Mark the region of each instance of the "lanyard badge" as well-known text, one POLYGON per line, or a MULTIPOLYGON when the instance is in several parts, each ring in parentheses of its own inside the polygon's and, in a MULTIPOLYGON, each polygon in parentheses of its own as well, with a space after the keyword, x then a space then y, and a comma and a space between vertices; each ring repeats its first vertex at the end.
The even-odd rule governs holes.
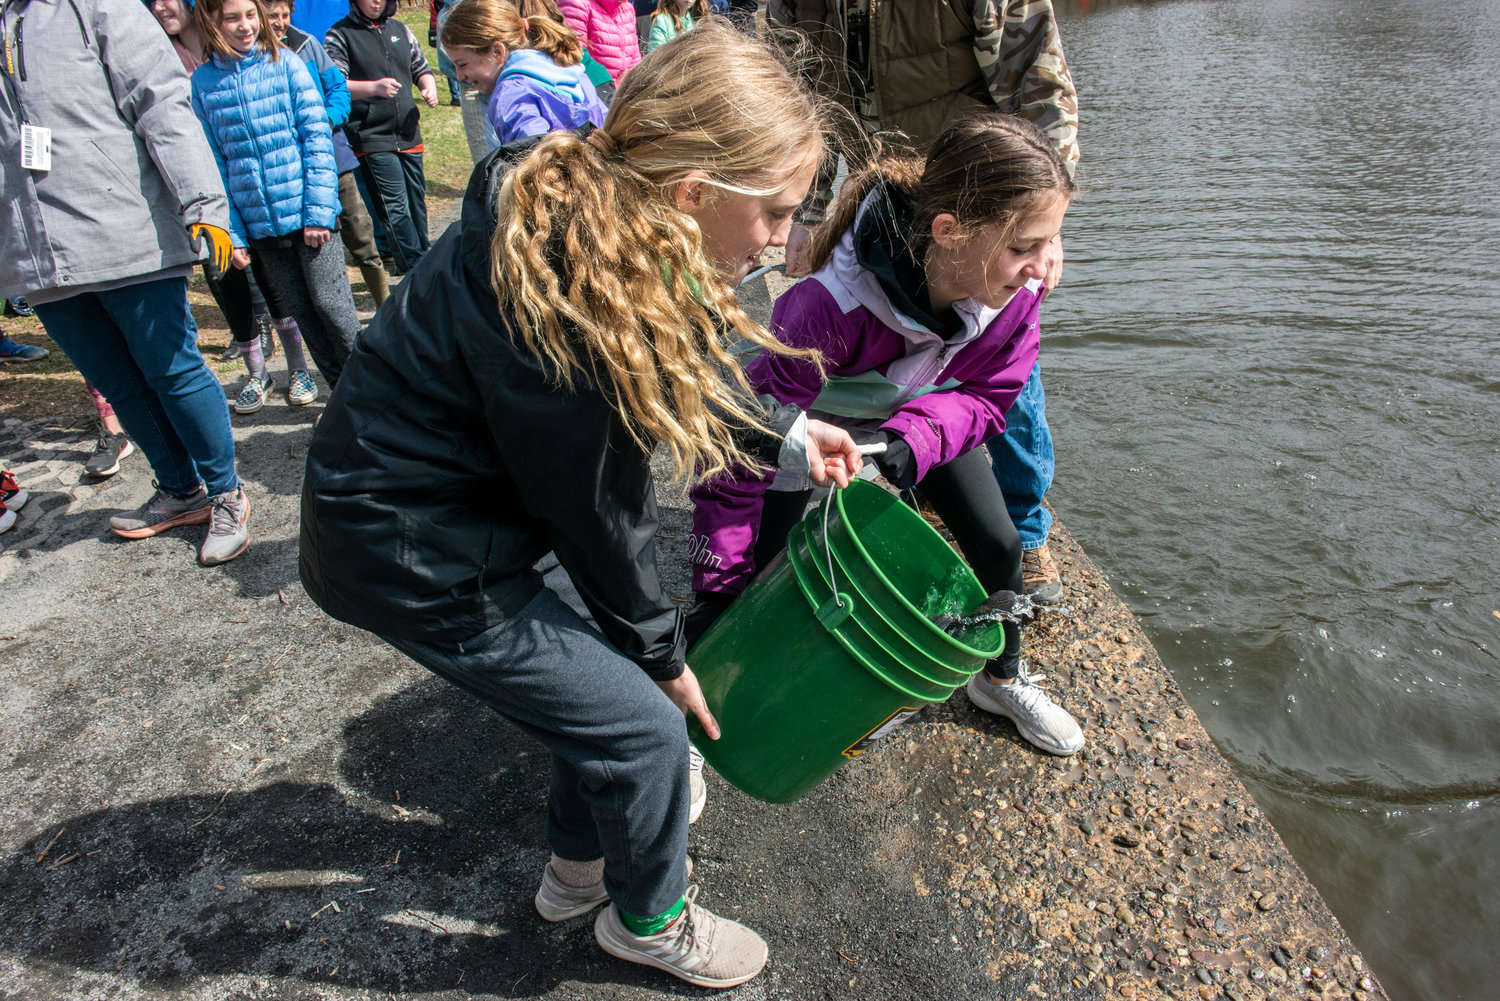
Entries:
POLYGON ((25 169, 43 172, 50 171, 52 166, 51 135, 50 129, 26 124, 21 125, 21 164, 25 169))

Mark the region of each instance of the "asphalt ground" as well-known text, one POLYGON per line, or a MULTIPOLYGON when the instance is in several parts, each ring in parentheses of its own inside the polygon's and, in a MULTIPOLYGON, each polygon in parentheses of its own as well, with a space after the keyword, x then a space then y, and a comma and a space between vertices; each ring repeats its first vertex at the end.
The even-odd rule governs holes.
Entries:
MULTIPOLYGON (((194 560, 202 527, 129 543, 107 531, 107 516, 150 495, 150 470, 137 453, 114 478, 93 484, 79 475, 93 441, 88 419, 14 422, 0 429, 0 461, 33 493, 0 558, 0 996, 25 999, 458 998, 639 999, 713 994, 607 956, 593 944, 590 918, 549 926, 530 905, 547 850, 540 839, 547 775, 545 754, 489 711, 364 632, 326 618, 301 590, 296 571, 297 504, 307 444, 322 403, 296 410, 279 398, 253 417, 235 419, 239 466, 251 503, 251 549, 229 565, 203 570, 194 560)), ((757 803, 710 774, 710 802, 689 843, 704 905, 756 927, 772 947, 767 972, 724 998, 808 999, 1384 997, 1367 966, 1227 766, 1108 583, 1059 525, 1052 545, 1065 560, 1067 607, 1027 632, 1033 663, 1084 726, 1091 745, 1066 762, 1030 749, 1010 725, 955 699, 928 710, 796 804, 757 803)), ((671 590, 686 599, 687 499, 663 481, 662 564, 671 590)))

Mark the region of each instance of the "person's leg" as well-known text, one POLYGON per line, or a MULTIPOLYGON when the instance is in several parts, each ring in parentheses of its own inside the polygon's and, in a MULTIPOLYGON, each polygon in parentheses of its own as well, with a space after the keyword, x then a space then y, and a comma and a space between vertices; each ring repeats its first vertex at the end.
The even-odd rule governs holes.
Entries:
POLYGON ((99 297, 108 314, 123 331, 132 357, 150 384, 200 474, 210 496, 231 492, 238 487, 233 438, 223 389, 196 348, 197 332, 189 310, 184 279, 168 279, 100 293, 99 297))
MULTIPOLYGON (((984 450, 975 448, 944 465, 932 468, 916 488, 953 534, 965 558, 987 593, 1009 590, 1019 594, 1021 589, 1021 549, 1019 537, 1006 509, 1005 500, 992 474, 984 450)), ((1018 625, 1005 622, 1005 652, 985 668, 987 672, 1000 679, 1015 679, 1020 659, 1020 635, 1018 625)))
POLYGON ((229 327, 233 341, 243 344, 256 336, 252 300, 249 282, 244 270, 231 266, 225 273, 218 273, 210 262, 204 262, 201 270, 206 283, 229 327))
MULTIPOLYGON (((359 329, 359 322, 350 291, 340 248, 330 241, 316 251, 304 245, 265 253, 264 270, 277 286, 291 317, 284 321, 277 320, 278 331, 283 334, 289 367, 294 356, 301 361, 301 346, 304 340, 330 387, 337 381, 359 329), (295 345, 290 337, 296 335, 295 345)), ((302 360, 302 368, 291 369, 293 393, 298 389, 298 371, 306 376, 306 362, 302 360)), ((298 404, 311 402, 311 398, 292 400, 298 404)), ((315 389, 309 381, 307 386, 315 397, 315 389)))
POLYGON ((466 139, 473 163, 477 164, 492 149, 498 145, 498 139, 486 116, 486 99, 475 87, 461 83, 460 88, 462 104, 461 117, 464 126, 466 139))
MULTIPOLYGON (((97 295, 88 293, 34 307, 50 337, 60 346, 87 380, 107 399, 124 428, 142 450, 161 489, 180 498, 194 493, 200 489, 201 479, 195 461, 174 428, 166 410, 131 351, 126 335, 97 295)), ((196 352, 196 329, 177 332, 178 347, 196 352)), ((178 281, 183 299, 182 311, 186 310, 185 282, 178 281)))
MULTIPOLYGON (((987 592, 1006 590, 1018 593, 1021 586, 1021 542, 1010 519, 984 449, 974 449, 945 465, 930 470, 916 488, 943 520, 987 592)), ((1077 752, 1085 745, 1082 731, 1069 713, 1054 702, 1037 684, 1044 676, 1029 673, 1020 655, 1020 629, 1014 623, 1004 623, 1005 651, 971 679, 965 689, 972 703, 981 709, 1011 718, 1024 739, 1050 753, 1066 756, 1077 752)))
POLYGON ((456 106, 460 104, 460 86, 456 77, 456 68, 446 52, 441 46, 436 46, 438 68, 447 85, 450 97, 449 104, 456 106))
POLYGON ((548 806, 546 835, 553 852, 563 859, 583 861, 604 858, 604 883, 611 899, 630 914, 655 915, 674 907, 685 894, 689 795, 687 733, 683 715, 639 667, 614 649, 551 591, 542 591, 511 620, 460 644, 432 644, 389 638, 391 644, 437 674, 472 693, 543 744, 558 761, 548 806))
POLYGON ((259 338, 263 359, 268 362, 275 357, 277 352, 270 306, 255 277, 253 267, 243 271, 249 291, 256 332, 259 338))
MULTIPOLYGON (((285 278, 281 269, 274 267, 272 261, 289 255, 295 255, 294 251, 262 246, 251 250, 251 277, 269 312, 271 329, 279 334, 285 328, 296 329, 296 324, 291 307, 285 294, 285 278)), ((253 342, 241 346, 250 377, 231 405, 236 414, 250 414, 262 409, 275 386, 275 378, 267 371, 265 363, 273 353, 267 347, 268 342, 274 349, 275 336, 263 338, 257 335, 253 342)), ((295 349, 286 352, 289 374, 307 366, 301 352, 299 335, 295 349)), ((289 338, 282 338, 285 345, 289 338)))
POLYGON ((992 459, 994 476, 1006 500, 1007 509, 1019 533, 1026 563, 1024 570, 1026 592, 1039 602, 1052 602, 1062 599, 1061 579, 1046 545, 1053 516, 1042 502, 1053 481, 1055 466, 1052 438, 1045 411, 1045 397, 1039 361, 1034 367, 1020 395, 1006 415, 1006 432, 986 443, 992 459))
POLYGON ((358 170, 371 197, 376 217, 384 228, 395 262, 394 274, 401 275, 408 273, 422 256, 422 242, 412 216, 404 168, 401 162, 401 155, 393 152, 374 152, 361 157, 358 170))
POLYGON ((365 179, 365 171, 356 166, 352 173, 356 183, 356 188, 367 211, 367 214, 371 221, 373 237, 379 253, 385 258, 393 257, 389 236, 381 220, 380 212, 373 194, 365 179))
POLYGON ((377 307, 387 298, 389 293, 387 276, 376 245, 371 221, 360 196, 355 178, 357 171, 349 170, 339 176, 339 195, 341 207, 339 234, 343 245, 358 268, 377 307))
POLYGON ((812 490, 782 491, 769 489, 764 496, 761 519, 753 552, 754 564, 757 574, 763 571, 775 557, 785 549, 790 530, 803 519, 812 495, 812 490))
POLYGON ((422 252, 425 253, 431 246, 428 226, 423 157, 421 153, 398 153, 406 187, 410 214, 419 239, 422 252))
MULTIPOLYGON (((555 856, 575 881, 588 878, 602 855, 602 884, 611 902, 594 921, 595 940, 608 952, 627 961, 653 966, 700 986, 727 987, 749 980, 762 970, 768 953, 763 939, 742 925, 710 914, 695 903, 696 888, 689 889, 686 848, 689 802, 688 740, 683 715, 635 663, 622 656, 552 591, 543 590, 511 620, 457 645, 387 640, 423 665, 479 697, 547 747, 555 760, 546 834, 555 856)), ((584 898, 572 912, 583 913, 591 894, 558 892, 550 904, 539 890, 538 910, 545 916, 561 913, 549 905, 584 898)), ((542 883, 566 875, 549 860, 542 883)))
POLYGON ((299 312, 304 338, 318 368, 331 388, 336 384, 361 328, 341 253, 337 245, 330 241, 317 250, 304 246, 297 248, 302 279, 309 300, 306 311, 299 312))
POLYGON ((84 464, 84 470, 87 475, 100 478, 112 476, 118 472, 120 461, 134 451, 134 447, 110 404, 94 385, 85 379, 85 388, 95 408, 100 428, 94 452, 84 464))
MULTIPOLYGON (((226 317, 235 316, 229 321, 234 340, 234 355, 242 359, 251 381, 265 381, 265 345, 261 340, 259 326, 255 321, 254 296, 251 289, 258 290, 247 269, 231 268, 227 272, 212 280, 210 287, 217 288, 216 296, 226 317)), ((206 278, 212 271, 211 265, 205 264, 204 271, 206 278)))
MULTIPOLYGON (((760 522, 757 527, 752 557, 756 572, 760 573, 785 548, 789 532, 803 517, 812 494, 811 490, 782 491, 768 490, 764 496, 760 522)), ((738 595, 723 592, 699 591, 684 617, 684 630, 687 648, 691 649, 708 629, 728 610, 738 595)))

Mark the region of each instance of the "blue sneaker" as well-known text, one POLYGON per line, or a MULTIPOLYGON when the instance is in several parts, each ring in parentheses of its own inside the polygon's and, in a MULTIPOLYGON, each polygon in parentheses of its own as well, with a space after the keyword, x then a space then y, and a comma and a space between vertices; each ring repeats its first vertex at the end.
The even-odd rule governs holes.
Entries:
POLYGON ((29 305, 24 297, 18 296, 7 300, 7 312, 12 315, 23 317, 31 317, 35 315, 33 310, 29 305))
POLYGON ((18 343, 0 333, 0 362, 33 361, 47 357, 51 353, 47 349, 37 346, 18 343))

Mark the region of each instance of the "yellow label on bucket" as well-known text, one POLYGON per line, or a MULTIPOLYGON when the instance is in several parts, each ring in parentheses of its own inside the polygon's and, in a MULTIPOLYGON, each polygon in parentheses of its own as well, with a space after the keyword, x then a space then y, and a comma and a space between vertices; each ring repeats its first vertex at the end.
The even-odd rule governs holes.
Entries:
POLYGON ((920 711, 921 707, 903 707, 896 711, 842 752, 844 758, 853 758, 864 752, 875 742, 887 736, 903 723, 920 711))

